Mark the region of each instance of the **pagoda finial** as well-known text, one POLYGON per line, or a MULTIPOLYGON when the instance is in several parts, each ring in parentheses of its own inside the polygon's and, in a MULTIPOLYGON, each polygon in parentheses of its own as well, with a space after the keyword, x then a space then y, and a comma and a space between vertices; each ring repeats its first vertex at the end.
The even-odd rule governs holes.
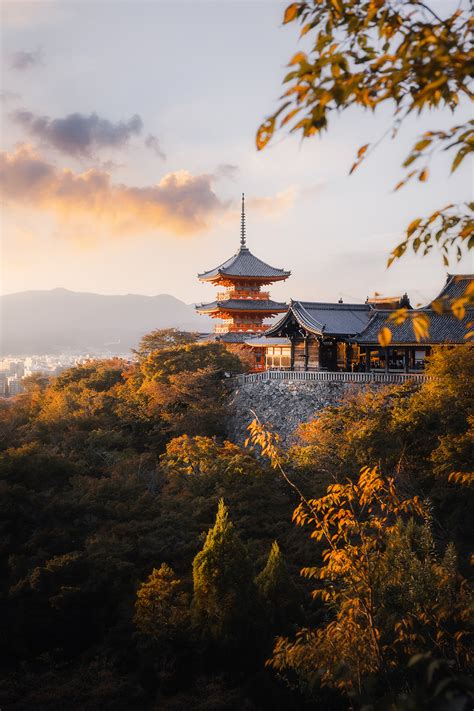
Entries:
POLYGON ((243 192, 242 194, 242 198, 241 221, 241 238, 240 236, 241 248, 247 247, 246 246, 246 237, 245 214, 245 196, 243 192))

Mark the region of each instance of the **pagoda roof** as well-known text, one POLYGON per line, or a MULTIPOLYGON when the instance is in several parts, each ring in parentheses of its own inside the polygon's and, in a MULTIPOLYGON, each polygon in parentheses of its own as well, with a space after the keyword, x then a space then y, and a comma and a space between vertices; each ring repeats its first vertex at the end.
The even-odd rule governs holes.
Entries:
POLYGON ((260 299, 228 299, 226 300, 216 301, 205 304, 197 304, 195 308, 199 312, 205 313, 217 311, 243 311, 266 312, 274 313, 283 312, 287 310, 287 304, 283 302, 276 302, 272 300, 260 299))
POLYGON ((374 310, 369 304, 354 304, 292 301, 285 316, 273 326, 265 332, 269 335, 279 335, 286 325, 294 319, 303 328, 313 334, 323 336, 350 336, 360 333, 367 325, 374 310))
POLYGON ((229 259, 217 267, 213 269, 198 275, 198 278, 203 281, 214 281, 220 277, 247 277, 253 279, 278 280, 287 279, 292 272, 273 267, 254 256, 246 246, 241 246, 238 252, 229 259))

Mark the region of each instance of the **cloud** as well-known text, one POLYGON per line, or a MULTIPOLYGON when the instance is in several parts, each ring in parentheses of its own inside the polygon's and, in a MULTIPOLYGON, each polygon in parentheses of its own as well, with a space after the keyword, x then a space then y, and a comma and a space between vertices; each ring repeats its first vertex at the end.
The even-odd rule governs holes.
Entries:
POLYGON ((157 156, 163 160, 166 160, 166 154, 162 151, 159 139, 153 134, 149 134, 145 140, 145 146, 154 152, 157 156))
POLYGON ((280 215, 292 207, 298 195, 298 188, 291 186, 277 193, 273 196, 253 197, 246 199, 246 203, 249 208, 257 210, 269 216, 278 216, 280 215))
POLYGON ((75 220, 87 220, 95 234, 104 228, 111 234, 135 234, 142 231, 165 230, 177 235, 191 235, 209 227, 217 217, 227 209, 227 204, 222 202, 212 189, 212 175, 204 174, 195 176, 186 171, 180 171, 167 174, 157 184, 141 187, 112 183, 110 174, 103 170, 92 169, 78 174, 68 169, 60 169, 46 160, 29 145, 21 145, 13 152, 0 152, 0 190, 7 203, 49 212, 73 225, 75 220))
POLYGON ((10 58, 10 68, 17 71, 24 71, 43 64, 43 59, 41 49, 34 52, 31 52, 20 50, 13 53, 10 58))
POLYGON ((93 113, 87 116, 79 113, 72 113, 63 118, 52 119, 47 116, 38 116, 26 110, 19 110, 11 113, 11 118, 31 135, 38 138, 46 144, 67 155, 89 157, 94 149, 109 148, 119 148, 126 144, 131 136, 140 134, 143 126, 142 119, 137 115, 132 116, 129 121, 113 123, 93 113))
POLYGON ((6 91, 5 90, 0 92, 0 102, 5 103, 18 100, 21 98, 20 95, 14 92, 6 91))
POLYGON ((327 187, 327 181, 322 181, 305 187, 300 190, 300 196, 303 198, 307 198, 311 199, 319 196, 327 187))
POLYGON ((221 179, 219 178, 234 180, 239 172, 239 168, 237 165, 227 164, 221 164, 217 166, 217 167, 214 173, 216 179, 221 179))

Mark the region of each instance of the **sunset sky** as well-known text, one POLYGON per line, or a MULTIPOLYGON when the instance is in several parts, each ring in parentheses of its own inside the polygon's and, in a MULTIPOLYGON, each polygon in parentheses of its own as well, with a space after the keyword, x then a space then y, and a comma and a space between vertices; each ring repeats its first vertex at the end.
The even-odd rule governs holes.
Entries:
MULTIPOLYGON (((109 294, 171 294, 190 303, 210 298, 214 290, 197 282, 196 273, 216 266, 238 249, 240 194, 245 191, 247 198, 248 245, 258 257, 293 272, 287 283, 275 285, 271 294, 278 299, 336 300, 361 301, 374 292, 397 295, 407 290, 414 303, 424 302, 442 288, 446 270, 436 254, 422 260, 409 257, 387 271, 385 267, 388 251, 401 239, 404 227, 412 220, 452 201, 472 198, 472 177, 468 162, 449 178, 449 160, 444 156, 431 166, 432 179, 392 192, 401 175, 400 164, 416 136, 424 130, 448 127, 468 119, 468 110, 462 108, 457 115, 434 114, 407 122, 395 143, 385 139, 373 156, 352 176, 348 174, 358 148, 381 137, 390 126, 390 113, 362 114, 359 110, 335 120, 328 133, 305 142, 282 135, 260 154, 255 150, 255 133, 261 120, 276 107, 286 63, 297 49, 296 28, 281 27, 284 2, 194 2, 64 0, 56 2, 2 2, 2 159, 2 293, 58 287, 109 294)), ((452 267, 453 272, 473 271, 472 258, 452 267)))

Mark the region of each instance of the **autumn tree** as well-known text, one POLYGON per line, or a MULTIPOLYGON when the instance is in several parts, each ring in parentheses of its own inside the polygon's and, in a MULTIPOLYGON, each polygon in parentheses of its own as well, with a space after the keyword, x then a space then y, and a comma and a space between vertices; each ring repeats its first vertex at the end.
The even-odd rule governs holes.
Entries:
MULTIPOLYGON (((278 638, 271 663, 281 672, 296 672, 304 686, 319 683, 365 701, 374 700, 391 688, 395 693, 415 684, 407 668, 411 659, 422 654, 450 661, 452 670, 466 671, 470 666, 469 633, 471 596, 467 585, 458 572, 454 548, 450 544, 441 556, 436 553, 429 525, 416 525, 412 519, 405 524, 399 517, 388 527, 383 522, 379 533, 365 535, 378 516, 359 522, 359 535, 350 524, 345 527, 347 507, 320 510, 320 524, 313 529, 312 537, 317 540, 325 526, 334 544, 334 550, 328 548, 323 552, 321 567, 303 569, 303 575, 320 581, 314 595, 324 600, 330 621, 317 628, 301 628, 294 639, 278 638), (345 526, 344 539, 342 546, 340 535, 345 526), (341 513, 337 524, 334 516, 341 513)), ((356 504, 356 518, 362 518, 356 504)), ((328 490, 331 499, 334 492, 328 490)))
POLYGON ((253 454, 234 443, 228 441, 220 442, 214 438, 198 436, 192 437, 186 434, 171 440, 166 447, 166 452, 162 455, 160 460, 162 471, 172 475, 183 474, 200 478, 208 476, 217 477, 228 474, 241 478, 246 475, 251 475, 258 478, 262 476, 264 470, 262 465, 253 454))
POLYGON ((150 415, 157 412, 166 431, 170 436, 183 434, 196 435, 225 435, 225 402, 227 394, 222 383, 222 377, 216 369, 210 367, 194 371, 185 371, 170 375, 165 383, 159 380, 146 380, 142 385, 139 392, 147 398, 147 404, 146 408, 150 415))
POLYGON ((168 565, 164 563, 158 569, 154 568, 147 580, 139 586, 135 606, 134 622, 140 634, 164 645, 180 639, 184 635, 189 633, 189 626, 190 620, 189 607, 190 601, 182 583, 168 565))
MULTIPOLYGON (((382 105, 388 105, 392 113, 392 136, 396 137, 398 130, 408 116, 445 108, 453 112, 466 100, 472 100, 470 81, 474 68, 471 39, 472 19, 468 5, 457 5, 442 16, 428 4, 419 0, 397 3, 381 0, 300 0, 287 6, 283 23, 300 23, 300 35, 309 46, 309 52, 299 51, 292 57, 284 83, 288 86, 277 111, 260 126, 257 135, 257 149, 264 148, 277 130, 286 126, 304 138, 319 134, 330 127, 334 116, 354 107, 370 112, 382 105)), ((430 216, 414 220, 407 229, 406 237, 391 254, 389 263, 403 255, 409 247, 424 255, 434 247, 440 248, 445 264, 453 250, 457 258, 474 246, 473 202, 442 207, 430 216)), ((447 130, 429 130, 419 137, 403 164, 407 172, 395 188, 399 189, 412 178, 424 182, 429 178, 428 164, 435 153, 450 150, 454 153, 451 168, 452 173, 474 148, 474 123, 470 121, 447 130)), ((380 141, 360 147, 352 172, 375 149, 380 141)))
POLYGON ((193 562, 193 575, 194 591, 193 604, 194 622, 204 636, 225 647, 231 647, 247 639, 252 630, 256 591, 253 580, 254 576, 251 563, 247 551, 230 519, 227 507, 220 499, 214 526, 209 530, 202 550, 197 554, 193 562))
POLYGON ((284 471, 282 455, 274 436, 254 420, 250 427, 250 439, 299 494, 301 502, 294 513, 294 521, 301 526, 309 526, 311 539, 323 547, 320 565, 303 568, 302 575, 318 583, 312 595, 327 605, 330 621, 316 628, 301 628, 294 639, 278 638, 271 664, 278 670, 296 672, 302 683, 311 687, 315 682, 361 698, 369 691, 372 678, 384 689, 392 685, 392 669, 399 669, 416 653, 430 652, 450 659, 459 669, 468 668, 470 661, 467 639, 470 610, 470 595, 466 583, 458 573, 454 546, 448 545, 442 557, 437 555, 429 526, 429 514, 417 495, 405 497, 392 477, 384 477, 377 467, 363 467, 358 479, 329 485, 325 496, 313 499, 305 497, 284 471))
POLYGON ((218 343, 198 344, 192 344, 154 351, 144 358, 140 364, 140 371, 145 378, 166 382, 170 376, 183 372, 195 372, 206 368, 213 369, 217 374, 222 376, 226 373, 237 373, 242 371, 242 365, 238 357, 228 352, 224 345, 218 343))
POLYGON ((141 359, 145 358, 154 351, 172 347, 186 345, 195 342, 199 333, 185 331, 174 328, 168 328, 166 329, 158 329, 146 334, 141 338, 138 349, 132 351, 141 359))

